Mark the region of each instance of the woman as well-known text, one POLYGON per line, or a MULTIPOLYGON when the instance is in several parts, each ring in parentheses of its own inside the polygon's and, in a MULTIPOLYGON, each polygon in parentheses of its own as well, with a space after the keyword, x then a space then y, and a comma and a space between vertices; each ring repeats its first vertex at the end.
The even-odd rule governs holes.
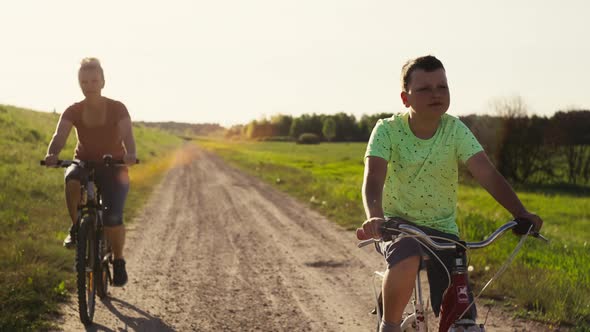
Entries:
MULTIPOLYGON (((75 159, 90 161, 102 161, 103 155, 111 154, 114 160, 124 160, 127 165, 136 164, 136 151, 130 116, 124 104, 100 95, 105 84, 104 73, 99 60, 95 58, 84 58, 81 63, 78 73, 79 84, 85 99, 67 108, 60 118, 55 132, 49 145, 45 160, 47 167, 56 165, 59 154, 66 142, 73 126, 76 128, 78 140, 74 156, 75 159)), ((125 229, 123 223, 123 210, 129 187, 127 167, 98 168, 95 173, 97 184, 101 189, 104 209, 103 218, 105 233, 112 245, 114 258, 113 265, 113 285, 122 286, 128 281, 123 252, 125 238, 125 229)), ((77 207, 80 201, 80 187, 87 179, 87 171, 76 165, 71 165, 65 172, 66 201, 72 223, 69 233, 64 242, 65 248, 74 248, 76 243, 77 207)))

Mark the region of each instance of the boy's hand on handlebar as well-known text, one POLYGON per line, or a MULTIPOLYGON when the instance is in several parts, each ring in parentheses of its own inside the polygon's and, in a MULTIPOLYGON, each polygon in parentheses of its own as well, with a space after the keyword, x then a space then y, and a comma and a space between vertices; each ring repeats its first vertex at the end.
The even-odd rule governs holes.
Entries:
POLYGON ((524 235, 530 226, 531 223, 533 226, 531 233, 538 234, 543 225, 543 221, 538 215, 531 213, 528 211, 518 215, 515 220, 520 224, 524 224, 529 225, 529 227, 523 227, 519 228, 518 225, 514 232, 520 235, 524 235), (526 228, 526 230, 521 229, 526 228))
POLYGON ((366 240, 372 238, 377 239, 381 239, 381 226, 386 221, 382 218, 374 217, 367 220, 363 223, 362 228, 357 229, 356 233, 358 240, 366 240))

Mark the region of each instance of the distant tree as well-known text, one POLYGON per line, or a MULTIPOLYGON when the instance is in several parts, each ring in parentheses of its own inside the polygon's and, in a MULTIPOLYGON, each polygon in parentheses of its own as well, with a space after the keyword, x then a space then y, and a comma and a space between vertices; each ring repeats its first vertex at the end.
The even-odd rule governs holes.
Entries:
POLYGON ((364 142, 368 141, 372 131, 378 120, 388 118, 392 116, 392 113, 380 113, 372 115, 363 115, 360 119, 357 126, 358 127, 357 136, 356 140, 364 142))
POLYGON ((234 125, 227 129, 224 136, 227 138, 241 138, 243 129, 245 127, 242 125, 234 125))
POLYGON ((524 100, 521 96, 516 95, 511 97, 497 98, 492 100, 491 103, 492 108, 499 117, 504 118, 523 118, 528 116, 528 107, 524 100))
POLYGON ((292 124, 293 118, 292 116, 291 116, 279 114, 271 117, 270 121, 272 126, 273 126, 273 136, 289 136, 290 134, 290 129, 292 124))
POLYGON ((466 116, 460 116, 460 120, 469 128, 482 146, 488 155, 493 157, 495 164, 496 162, 495 157, 496 157, 500 143, 500 139, 503 122, 501 117, 497 116, 471 114, 466 116))
POLYGON ((568 182, 574 184, 578 183, 581 177, 587 182, 590 176, 590 111, 584 110, 579 111, 557 112, 551 119, 551 137, 554 142, 565 159, 567 167, 568 182))
POLYGON ((250 122, 247 126, 246 137, 249 139, 259 139, 265 137, 273 137, 273 127, 271 123, 266 119, 261 120, 254 120, 250 122))
POLYGON ((315 114, 311 114, 313 115, 304 114, 299 117, 294 119, 291 125, 290 136, 297 138, 303 133, 313 133, 321 137, 323 125, 322 116, 315 114))
POLYGON ((298 118, 294 118, 291 124, 289 135, 294 138, 296 139, 304 132, 303 125, 303 121, 298 118))
POLYGON ((332 117, 327 117, 324 119, 322 132, 324 137, 329 141, 333 141, 332 140, 336 135, 336 123, 332 117))
POLYGON ((498 169, 506 178, 519 183, 525 183, 535 174, 542 171, 549 174, 553 173, 552 158, 547 157, 548 150, 544 147, 544 131, 547 124, 547 119, 536 117, 531 118, 527 117, 528 109, 522 98, 517 96, 510 99, 498 99, 494 104, 495 110, 501 119, 501 126, 498 133, 499 139, 495 155, 496 165, 498 169))
POLYGON ((357 135, 357 129, 358 127, 354 115, 348 115, 342 112, 340 112, 330 117, 335 121, 336 130, 335 141, 352 141, 357 135))
POLYGON ((170 122, 135 122, 147 127, 158 128, 180 136, 193 136, 219 134, 224 132, 226 130, 218 124, 210 123, 203 123, 197 124, 187 123, 183 123, 168 121, 170 122))

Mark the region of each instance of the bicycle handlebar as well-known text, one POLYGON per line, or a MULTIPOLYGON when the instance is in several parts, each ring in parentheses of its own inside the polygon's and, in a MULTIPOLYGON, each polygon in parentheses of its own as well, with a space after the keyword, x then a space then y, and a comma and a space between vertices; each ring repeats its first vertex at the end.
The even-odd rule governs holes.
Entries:
MULTIPOLYGON (((122 160, 114 160, 110 159, 112 160, 94 161, 72 160, 57 160, 56 164, 52 167, 62 167, 66 168, 73 164, 78 165, 82 167, 89 167, 112 166, 122 166, 127 164, 122 160)), ((40 160, 40 166, 46 166, 45 160, 40 160)), ((136 160, 135 164, 139 164, 141 160, 137 159, 136 160)))
MULTIPOLYGON (((390 227, 386 224, 383 225, 381 229, 382 233, 395 236, 402 235, 407 235, 419 237, 422 240, 429 246, 438 250, 455 250, 457 245, 453 243, 443 243, 435 241, 431 237, 415 226, 401 223, 396 226, 398 227, 390 227)), ((516 220, 512 220, 501 226, 485 239, 483 241, 475 242, 466 242, 465 245, 468 249, 479 249, 489 245, 507 231, 514 228, 520 224, 516 220)), ((357 246, 360 248, 373 243, 382 241, 382 239, 370 239, 359 242, 357 246)), ((548 240, 541 234, 534 232, 527 233, 544 240, 548 242, 548 240)))

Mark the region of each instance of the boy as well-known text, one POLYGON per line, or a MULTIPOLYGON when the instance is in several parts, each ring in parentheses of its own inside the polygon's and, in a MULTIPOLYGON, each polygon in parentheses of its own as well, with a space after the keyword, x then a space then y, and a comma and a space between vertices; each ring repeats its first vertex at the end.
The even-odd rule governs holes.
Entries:
MULTIPOLYGON (((367 220, 362 224, 361 238, 380 238, 380 227, 386 218, 401 218, 419 226, 429 234, 457 239, 456 208, 458 180, 458 161, 464 162, 472 175, 498 202, 516 218, 532 221, 535 231, 539 231, 543 223, 540 217, 527 211, 503 176, 499 174, 469 129, 457 118, 447 114, 450 98, 445 69, 439 60, 429 55, 410 60, 402 67, 402 102, 409 112, 378 121, 374 128, 366 150, 364 179, 362 191, 367 220)), ((403 311, 410 298, 421 259, 421 248, 414 240, 407 238, 395 243, 389 242, 382 243, 379 248, 388 263, 388 269, 385 275, 382 288, 384 313, 380 328, 382 332, 399 331, 403 311)), ((448 282, 445 272, 438 272, 434 262, 427 267, 431 287, 431 301, 434 312, 438 316, 442 295, 448 282)), ((448 262, 449 256, 442 259, 448 262)))

